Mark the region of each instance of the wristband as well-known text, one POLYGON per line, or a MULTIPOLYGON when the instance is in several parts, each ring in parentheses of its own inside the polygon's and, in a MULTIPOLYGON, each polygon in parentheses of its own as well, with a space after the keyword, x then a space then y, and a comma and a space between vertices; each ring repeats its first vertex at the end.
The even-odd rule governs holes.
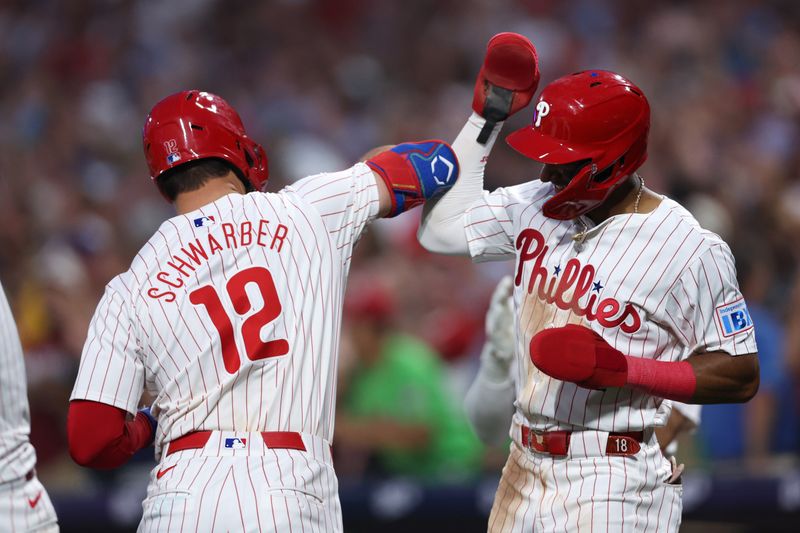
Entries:
POLYGON ((631 386, 641 389, 655 396, 683 402, 689 402, 696 391, 696 377, 693 367, 687 361, 673 362, 664 362, 639 357, 625 356, 627 364, 627 383, 631 386))

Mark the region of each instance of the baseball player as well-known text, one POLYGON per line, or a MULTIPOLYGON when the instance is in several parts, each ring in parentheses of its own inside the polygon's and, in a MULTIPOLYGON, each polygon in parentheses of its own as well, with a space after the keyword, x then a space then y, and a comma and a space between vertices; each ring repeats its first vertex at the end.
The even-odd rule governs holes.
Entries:
POLYGON ((115 468, 154 439, 157 465, 152 471, 139 531, 342 531, 341 513, 331 455, 342 300, 353 247, 367 224, 379 216, 394 216, 449 188, 458 176, 458 165, 450 146, 440 141, 400 144, 344 171, 309 176, 276 193, 258 193, 268 178, 264 149, 247 137, 238 113, 222 98, 202 91, 185 91, 165 98, 150 111, 143 132, 144 151, 151 175, 162 194, 175 205, 178 215, 165 221, 136 256, 129 270, 111 280, 92 320, 71 399, 68 427, 70 451, 79 464, 100 468, 115 468), (155 398, 149 410, 136 411, 144 390, 155 398))
POLYGON ((527 157, 544 163, 539 179, 491 192, 483 191, 483 169, 503 119, 532 95, 530 80, 538 78, 532 45, 523 37, 502 36, 492 39, 475 89, 474 113, 453 144, 461 165, 460 181, 439 199, 425 206, 419 233, 420 243, 433 252, 469 255, 475 260, 514 259, 515 360, 515 410, 510 434, 513 440, 489 520, 489 531, 626 531, 677 530, 680 524, 682 487, 659 447, 653 428, 665 424, 671 400, 699 403, 748 401, 758 389, 758 364, 752 321, 737 285, 733 260, 728 246, 713 233, 703 230, 691 215, 677 203, 646 188, 638 169, 646 158, 650 111, 644 93, 629 80, 608 71, 590 70, 561 77, 545 87, 538 98, 532 123, 507 137, 508 143, 527 157))
POLYGON ((0 285, 0 531, 35 532, 59 532, 57 518, 47 492, 37 478, 35 470, 36 456, 34 448, 29 441, 30 423, 23 352, 11 310, 3 290, 0 285))
MULTIPOLYGON (((464 405, 467 416, 475 433, 486 444, 501 445, 506 442, 514 411, 513 404, 516 374, 513 370, 515 339, 513 296, 513 282, 511 276, 505 276, 500 281, 493 292, 485 320, 486 340, 481 350, 479 370, 466 395, 464 405)), ((680 403, 672 401, 672 410, 666 425, 656 428, 656 436, 663 453, 675 462, 674 469, 679 470, 678 477, 685 466, 674 460, 677 453, 677 439, 681 434, 694 431, 699 425, 701 416, 701 405, 680 403)))

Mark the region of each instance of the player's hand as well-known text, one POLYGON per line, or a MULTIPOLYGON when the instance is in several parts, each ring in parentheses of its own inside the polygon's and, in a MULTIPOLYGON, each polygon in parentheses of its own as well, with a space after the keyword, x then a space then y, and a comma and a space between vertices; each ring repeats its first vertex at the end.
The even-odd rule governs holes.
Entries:
POLYGON ((669 484, 680 484, 682 474, 685 468, 685 464, 678 464, 676 459, 674 456, 670 456, 670 463, 672 468, 670 476, 666 482, 669 484))
POLYGON ((514 289, 511 275, 502 278, 496 287, 492 295, 490 305, 486 315, 485 323, 487 342, 490 348, 489 356, 494 357, 507 366, 513 358, 515 350, 515 336, 513 303, 512 294, 514 289))
POLYGON ((572 324, 562 327, 545 329, 536 334, 531 340, 529 347, 531 360, 539 370, 554 378, 575 383, 582 387, 593 389, 602 389, 610 387, 623 387, 627 381, 627 362, 623 353, 610 346, 599 334, 584 326, 572 324))
POLYGON ((538 66, 538 58, 535 48, 529 39, 519 34, 506 32, 495 35, 488 43, 486 55, 475 85, 472 108, 475 112, 488 120, 477 141, 484 145, 488 139, 495 124, 507 118, 528 105, 537 89, 540 77, 538 66))

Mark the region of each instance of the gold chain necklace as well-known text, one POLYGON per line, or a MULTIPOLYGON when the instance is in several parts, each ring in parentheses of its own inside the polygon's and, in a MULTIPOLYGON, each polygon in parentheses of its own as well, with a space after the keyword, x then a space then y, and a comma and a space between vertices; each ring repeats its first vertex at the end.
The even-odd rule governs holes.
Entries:
MULTIPOLYGON (((584 241, 587 233, 589 229, 586 223, 579 217, 575 220, 577 220, 582 229, 571 238, 581 245, 584 241)), ((643 192, 644 184, 644 178, 640 175, 636 174, 639 179, 639 185, 636 197, 634 203, 634 214, 639 214, 639 206, 643 192)))
POLYGON ((640 181, 638 190, 634 205, 634 214, 639 214, 639 204, 642 196, 644 185, 644 179, 641 175, 637 175, 640 181))

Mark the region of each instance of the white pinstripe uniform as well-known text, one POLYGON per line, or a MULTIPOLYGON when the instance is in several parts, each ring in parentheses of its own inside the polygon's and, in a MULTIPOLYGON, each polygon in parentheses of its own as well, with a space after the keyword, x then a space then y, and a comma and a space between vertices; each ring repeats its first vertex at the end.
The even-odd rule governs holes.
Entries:
POLYGON ((72 398, 99 401, 135 413, 143 388, 156 396, 151 409, 159 423, 155 443, 159 464, 152 472, 140 531, 342 531, 341 514, 330 451, 334 423, 335 391, 342 304, 353 246, 367 224, 377 216, 379 203, 375 177, 366 165, 359 164, 345 171, 308 177, 277 193, 231 194, 186 215, 168 219, 140 251, 129 270, 111 281, 92 321, 72 398), (259 432, 300 432, 306 451, 267 448, 259 432), (168 442, 197 430, 215 431, 204 448, 169 453, 168 442))
POLYGON ((30 423, 23 353, 14 319, 4 291, 0 286, 0 532, 58 532, 57 518, 48 494, 35 475, 36 453, 29 441, 30 423))
POLYGON ((752 323, 737 285, 733 260, 728 246, 713 233, 703 230, 686 210, 666 197, 651 213, 615 215, 595 226, 586 216, 576 221, 560 221, 543 216, 541 206, 555 191, 551 185, 538 180, 488 193, 470 207, 464 220, 471 256, 477 261, 516 257, 514 300, 517 325, 516 394, 511 453, 503 472, 490 519, 490 531, 676 531, 680 524, 682 486, 664 483, 670 476, 670 464, 661 454, 651 428, 665 424, 671 403, 627 387, 595 391, 550 378, 532 365, 527 348, 532 335, 544 328, 576 323, 590 327, 624 354, 677 362, 696 352, 721 350, 734 355, 756 352, 752 323), (521 440, 521 425, 539 432, 559 430, 574 431, 566 459, 527 450, 521 440), (646 440, 634 457, 606 456, 608 432, 628 432, 644 430, 646 440), (582 241, 572 239, 585 227, 589 228, 582 241))

